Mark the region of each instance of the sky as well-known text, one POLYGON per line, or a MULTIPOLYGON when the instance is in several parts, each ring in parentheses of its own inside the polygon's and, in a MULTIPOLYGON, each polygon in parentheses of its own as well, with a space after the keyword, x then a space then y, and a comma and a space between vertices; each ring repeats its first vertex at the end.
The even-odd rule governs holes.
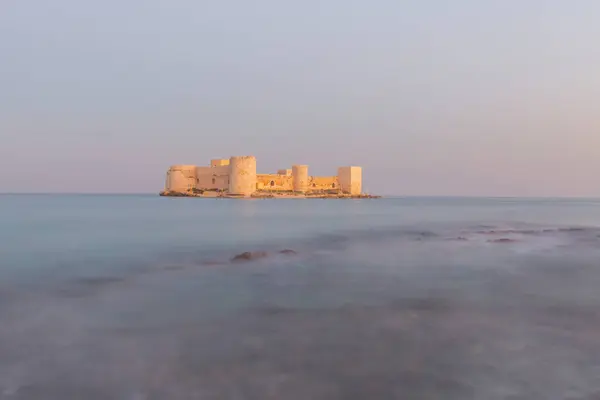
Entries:
POLYGON ((527 0, 311 0, 297 1, 265 0, 100 0, 1 0, 0 5, 0 192, 155 193, 163 189, 166 169, 173 164, 207 164, 211 158, 227 158, 232 155, 256 155, 260 174, 297 164, 309 164, 311 175, 334 175, 339 165, 363 166, 363 188, 371 193, 394 195, 505 196, 600 196, 600 0, 527 0))

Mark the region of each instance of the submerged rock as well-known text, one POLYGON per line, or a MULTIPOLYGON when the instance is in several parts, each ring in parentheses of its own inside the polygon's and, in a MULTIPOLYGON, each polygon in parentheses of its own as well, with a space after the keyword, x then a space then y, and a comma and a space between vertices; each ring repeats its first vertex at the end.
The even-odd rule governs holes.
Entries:
POLYGON ((500 238, 498 239, 490 240, 487 242, 494 243, 513 243, 517 241, 518 240, 507 238, 500 238))
POLYGON ((280 254, 289 255, 296 255, 297 253, 297 252, 291 249, 284 249, 279 252, 280 254))
POLYGON ((239 254, 235 256, 230 260, 233 262, 243 262, 252 261, 263 258, 267 257, 267 252, 263 251, 258 251, 254 252, 246 252, 239 254))
POLYGON ((467 238, 462 236, 458 236, 458 237, 449 238, 446 240, 455 241, 468 241, 468 239, 467 238))

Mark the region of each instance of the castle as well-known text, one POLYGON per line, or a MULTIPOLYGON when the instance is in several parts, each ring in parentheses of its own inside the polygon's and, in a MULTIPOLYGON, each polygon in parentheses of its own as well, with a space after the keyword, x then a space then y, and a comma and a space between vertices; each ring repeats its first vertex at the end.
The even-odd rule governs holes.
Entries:
POLYGON ((225 193, 229 196, 244 197, 252 196, 258 193, 288 193, 308 195, 318 193, 335 193, 356 196, 360 196, 362 192, 362 168, 357 166, 339 167, 336 176, 308 176, 308 165, 293 165, 291 169, 282 169, 273 174, 257 174, 256 163, 256 158, 252 156, 235 156, 228 159, 212 159, 209 166, 181 165, 175 165, 170 167, 167 174, 164 194, 202 193, 206 192, 217 193, 225 193))

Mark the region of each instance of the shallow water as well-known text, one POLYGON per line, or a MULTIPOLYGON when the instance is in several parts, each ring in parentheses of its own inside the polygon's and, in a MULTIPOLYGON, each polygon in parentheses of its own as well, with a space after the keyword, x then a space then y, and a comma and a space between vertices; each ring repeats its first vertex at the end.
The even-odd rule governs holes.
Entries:
POLYGON ((443 399, 600 399, 600 200, 463 199, 423 198, 367 200, 251 200, 161 198, 153 196, 0 196, 0 399, 443 399), (236 253, 265 250, 272 255, 251 263, 228 263, 236 253), (298 251, 297 255, 276 254, 286 248, 298 251))

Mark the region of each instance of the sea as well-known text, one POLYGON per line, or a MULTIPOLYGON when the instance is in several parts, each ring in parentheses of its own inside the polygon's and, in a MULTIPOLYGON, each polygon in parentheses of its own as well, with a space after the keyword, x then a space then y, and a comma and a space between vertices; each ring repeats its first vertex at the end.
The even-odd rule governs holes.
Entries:
POLYGON ((169 400, 190 399, 247 400, 521 399, 525 400, 600 399, 600 199, 445 198, 319 199, 266 199, 254 200, 171 198, 148 195, 0 195, 0 400, 169 400), (231 259, 242 252, 266 252, 266 257, 232 263, 231 259))

